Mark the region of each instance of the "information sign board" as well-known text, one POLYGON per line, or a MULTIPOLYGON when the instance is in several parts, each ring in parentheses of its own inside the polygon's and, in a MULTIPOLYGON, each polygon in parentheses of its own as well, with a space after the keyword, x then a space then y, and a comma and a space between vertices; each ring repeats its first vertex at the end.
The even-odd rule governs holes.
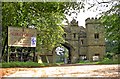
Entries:
POLYGON ((25 28, 15 27, 8 27, 8 46, 12 46, 25 47, 36 47, 36 38, 37 34, 36 33, 36 29, 25 28))

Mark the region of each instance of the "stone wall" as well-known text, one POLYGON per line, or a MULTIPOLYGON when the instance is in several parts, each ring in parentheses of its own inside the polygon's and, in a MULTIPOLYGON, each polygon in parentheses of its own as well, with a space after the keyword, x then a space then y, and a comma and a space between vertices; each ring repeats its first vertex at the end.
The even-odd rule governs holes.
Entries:
POLYGON ((105 52, 105 37, 104 30, 104 26, 102 26, 102 25, 99 21, 98 19, 87 19, 86 22, 86 26, 87 40, 87 47, 88 45, 87 50, 87 56, 88 60, 92 61, 93 60, 93 56, 99 55, 100 60, 104 58, 103 57, 105 52))
MULTIPOLYGON (((100 61, 101 60, 102 60, 104 56, 105 52, 105 41, 104 26, 102 26, 102 25, 98 19, 86 19, 86 27, 80 26, 78 26, 78 22, 74 19, 73 19, 70 24, 64 26, 64 31, 66 32, 63 37, 64 37, 64 38, 66 41, 66 43, 62 45, 65 46, 67 49, 68 47, 69 52, 71 56, 70 55, 71 62, 69 63, 74 63, 78 61, 79 59, 79 62, 82 58, 88 60, 93 61, 93 57, 94 57, 98 56, 100 61)), ((48 58, 50 61, 51 63, 52 59, 55 64, 55 61, 56 55, 54 50, 55 50, 54 48, 52 54, 54 55, 48 56, 48 58)))
POLYGON ((98 19, 86 19, 86 28, 82 27, 83 26, 78 26, 78 22, 77 22, 73 19, 69 25, 64 28, 64 29, 66 33, 66 37, 64 37, 67 42, 68 40, 68 43, 72 45, 75 49, 74 55, 78 58, 76 59, 80 59, 80 56, 86 56, 88 60, 92 61, 93 60, 93 56, 94 56, 98 55, 100 60, 104 58, 103 57, 105 52, 105 44, 104 25, 103 27, 98 19))

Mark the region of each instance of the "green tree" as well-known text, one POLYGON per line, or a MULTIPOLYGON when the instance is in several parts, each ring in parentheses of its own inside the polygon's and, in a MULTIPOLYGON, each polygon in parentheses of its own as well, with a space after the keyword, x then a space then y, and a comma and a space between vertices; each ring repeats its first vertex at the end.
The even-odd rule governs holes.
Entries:
POLYGON ((38 33, 37 40, 37 50, 41 51, 43 48, 48 51, 50 50, 57 45, 64 42, 64 40, 62 36, 64 32, 64 31, 62 27, 64 26, 60 24, 62 23, 62 22, 65 17, 64 13, 68 14, 73 12, 68 11, 70 10, 68 9, 78 9, 82 7, 83 6, 79 6, 79 4, 84 4, 80 2, 48 2, 3 2, 2 5, 2 32, 3 38, 2 40, 3 44, 4 44, 7 32, 7 27, 11 26, 16 27, 26 27, 33 26, 37 29, 38 33))
POLYGON ((106 12, 105 13, 101 18, 102 23, 105 25, 106 34, 106 38, 107 42, 111 42, 112 45, 114 42, 114 46, 110 46, 112 47, 110 48, 115 50, 110 52, 113 52, 115 54, 120 54, 120 3, 119 3, 115 5, 111 8, 111 9, 106 12))
POLYGON ((3 15, 2 22, 3 20, 3 37, 5 37, 7 32, 7 26, 22 27, 26 27, 33 26, 37 29, 38 33, 38 39, 37 46, 44 47, 46 49, 51 49, 55 45, 60 42, 64 42, 63 37, 62 39, 62 35, 64 32, 60 24, 62 21, 64 17, 63 12, 63 10, 59 8, 64 7, 62 4, 63 3, 53 3, 55 2, 47 3, 40 3, 42 2, 38 3, 24 2, 17 2, 19 3, 13 2, 15 3, 3 3, 2 7, 3 15))

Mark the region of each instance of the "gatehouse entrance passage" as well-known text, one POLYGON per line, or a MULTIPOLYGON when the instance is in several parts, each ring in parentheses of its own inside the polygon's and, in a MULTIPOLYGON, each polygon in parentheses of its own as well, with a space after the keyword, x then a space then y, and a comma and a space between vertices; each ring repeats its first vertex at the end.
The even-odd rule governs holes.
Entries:
POLYGON ((69 43, 60 44, 63 45, 61 47, 57 47, 53 49, 53 61, 54 63, 58 62, 58 59, 60 63, 60 61, 68 64, 75 62, 74 61, 74 56, 73 58, 74 54, 73 56, 75 50, 74 49, 69 43))
POLYGON ((63 46, 59 46, 61 47, 57 47, 55 51, 56 52, 56 56, 57 58, 56 59, 56 63, 68 63, 69 59, 69 50, 63 46))

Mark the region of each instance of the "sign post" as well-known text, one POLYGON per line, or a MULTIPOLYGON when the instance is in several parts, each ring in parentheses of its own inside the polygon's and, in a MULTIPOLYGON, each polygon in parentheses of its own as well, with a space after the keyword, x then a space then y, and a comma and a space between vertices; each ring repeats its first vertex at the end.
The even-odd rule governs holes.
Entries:
POLYGON ((31 37, 31 47, 36 47, 36 37, 31 37))
POLYGON ((9 63, 10 54, 9 51, 9 47, 7 45, 7 62, 9 63))
POLYGON ((36 47, 36 38, 37 34, 36 33, 36 29, 24 28, 22 28, 18 27, 20 28, 16 27, 8 27, 8 46, 12 46, 21 47, 36 47))
POLYGON ((34 54, 33 59, 36 59, 34 58, 35 54, 36 40, 37 42, 36 38, 37 34, 36 32, 36 29, 25 28, 15 27, 8 27, 8 55, 7 60, 9 63, 9 56, 10 58, 9 52, 9 48, 10 46, 15 47, 29 47, 33 48, 34 52, 33 50, 33 56, 34 54))

